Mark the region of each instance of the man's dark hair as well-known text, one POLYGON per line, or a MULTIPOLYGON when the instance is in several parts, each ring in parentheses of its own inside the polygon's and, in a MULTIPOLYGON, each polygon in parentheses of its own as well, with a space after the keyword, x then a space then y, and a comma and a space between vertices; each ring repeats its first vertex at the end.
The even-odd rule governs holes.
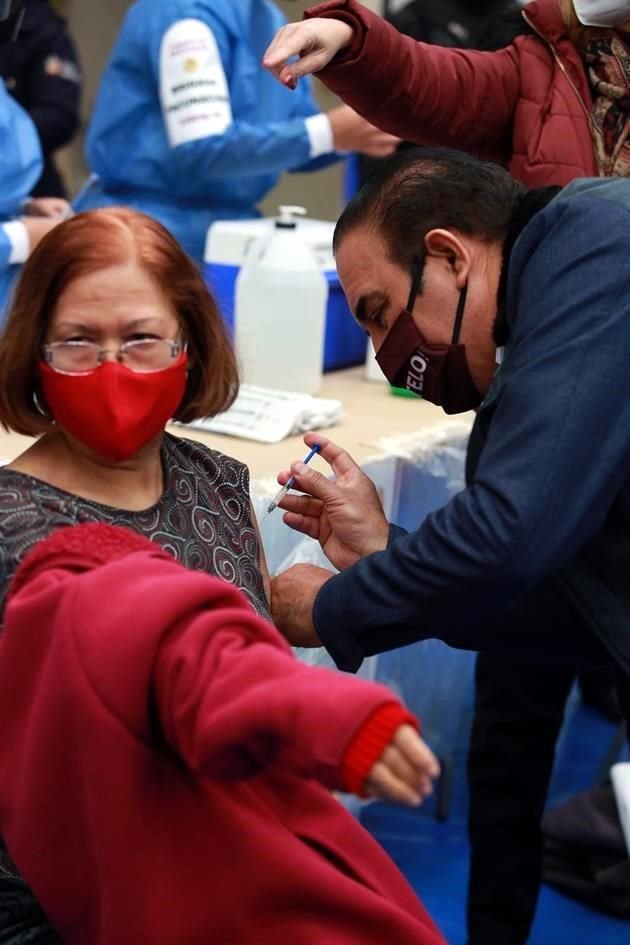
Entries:
POLYGON ((453 230, 491 242, 505 240, 514 210, 527 190, 498 164, 478 160, 463 153, 447 149, 418 148, 397 153, 377 169, 353 198, 340 217, 334 233, 333 246, 335 252, 346 235, 358 227, 366 227, 376 232, 383 238, 390 258, 414 277, 422 267, 425 254, 424 242, 426 234, 436 228, 453 230))

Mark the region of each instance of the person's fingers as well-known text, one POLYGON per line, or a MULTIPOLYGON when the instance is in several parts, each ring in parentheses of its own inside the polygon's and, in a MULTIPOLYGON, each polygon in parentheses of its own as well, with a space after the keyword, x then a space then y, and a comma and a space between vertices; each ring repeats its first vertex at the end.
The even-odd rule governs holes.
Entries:
POLYGON ((395 152, 399 144, 399 140, 390 136, 376 137, 374 140, 366 150, 369 155, 376 157, 387 157, 395 152))
POLYGON ((372 126, 371 131, 371 138, 375 143, 397 145, 401 143, 401 139, 387 132, 372 126))
POLYGON ((64 217, 70 208, 70 204, 64 198, 50 197, 40 197, 38 198, 31 198, 24 202, 23 207, 23 211, 27 215, 50 217, 64 217))
POLYGON ((395 149, 384 147, 371 147, 365 149, 362 153, 371 158, 377 159, 381 159, 389 157, 393 154, 395 149))
POLYGON ((439 772, 439 768, 433 754, 421 740, 411 725, 404 725, 398 731, 403 733, 399 739, 403 746, 402 750, 397 744, 395 738, 385 750, 380 760, 397 778, 404 782, 422 797, 430 795, 433 790, 433 779, 439 772))
POLYGON ((314 518, 319 518, 324 510, 324 506, 321 501, 310 496, 288 493, 281 501, 279 506, 283 511, 314 518))
MULTIPOLYGON (((315 446, 319 446, 319 455, 322 455, 322 450, 332 442, 328 438, 318 433, 312 432, 304 434, 303 441, 310 451, 315 446)), ((284 486, 292 474, 292 470, 282 470, 277 477, 277 481, 284 486)))
POLYGON ((348 452, 326 437, 316 433, 307 433, 304 438, 304 442, 311 448, 316 445, 320 447, 319 454, 331 467, 333 472, 337 478, 356 472, 361 473, 360 468, 348 452))
POLYGON ((431 778, 437 777, 440 772, 440 767, 436 757, 431 750, 421 738, 413 726, 407 724, 399 727, 394 736, 392 743, 405 757, 408 763, 420 773, 431 778))
MULTIPOLYGON (((319 447, 318 454, 330 465, 333 472, 337 478, 354 473, 363 474, 359 466, 347 452, 328 438, 318 433, 311 432, 304 436, 304 442, 310 450, 315 446, 319 447)), ((284 486, 288 480, 294 473, 295 462, 289 470, 282 470, 277 477, 277 481, 284 486)))
POLYGON ((321 48, 312 32, 303 24, 295 24, 286 27, 278 33, 268 48, 263 58, 263 66, 273 74, 285 85, 297 84, 298 80, 304 76, 320 70, 327 62, 329 58, 321 48))
POLYGON ((284 26, 278 31, 267 48, 263 56, 262 63, 264 68, 270 71, 277 76, 281 70, 291 57, 299 54, 301 45, 301 41, 296 40, 295 31, 288 26, 284 26))
POLYGON ((49 198, 43 206, 48 211, 49 215, 60 216, 66 213, 69 207, 67 201, 56 198, 49 198))
POLYGON ((290 64, 287 64, 279 71, 278 78, 282 84, 294 90, 301 78, 315 74, 326 66, 328 59, 324 54, 318 51, 304 56, 290 64))
POLYGON ((296 513, 286 512, 283 517, 283 522, 291 529, 307 535, 312 539, 319 540, 320 534, 320 519, 302 515, 296 513))
POLYGON ((309 467, 302 462, 298 462, 292 465, 292 472, 295 478, 295 488, 300 491, 316 498, 325 503, 338 500, 343 496, 337 483, 318 471, 309 467))
POLYGON ((418 791, 402 781, 383 764, 379 762, 373 766, 369 777, 364 786, 367 793, 378 798, 395 802, 414 807, 421 805, 422 799, 418 791))
POLYGON ((320 446, 320 450, 324 448, 330 442, 329 438, 318 432, 310 431, 303 436, 304 443, 310 448, 316 445, 320 446))
POLYGON ((418 770, 409 762, 404 754, 394 745, 390 744, 383 753, 380 760, 394 775, 414 789, 417 787, 419 780, 418 770))

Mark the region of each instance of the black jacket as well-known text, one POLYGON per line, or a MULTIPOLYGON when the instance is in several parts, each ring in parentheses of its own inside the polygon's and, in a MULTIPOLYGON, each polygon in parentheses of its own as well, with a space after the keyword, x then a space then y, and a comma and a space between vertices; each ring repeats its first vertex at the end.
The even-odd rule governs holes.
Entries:
POLYGON ((411 0, 406 5, 390 4, 385 17, 401 32, 419 41, 446 46, 468 48, 477 48, 478 36, 507 13, 516 10, 520 17, 520 8, 514 0, 411 0))
POLYGON ((49 5, 48 0, 27 0, 24 19, 17 40, 0 48, 0 75, 5 81, 8 90, 30 115, 38 130, 45 159, 44 172, 34 191, 38 196, 66 196, 63 184, 52 159, 53 153, 71 140, 79 125, 79 112, 82 78, 76 47, 67 30, 65 22, 49 5))

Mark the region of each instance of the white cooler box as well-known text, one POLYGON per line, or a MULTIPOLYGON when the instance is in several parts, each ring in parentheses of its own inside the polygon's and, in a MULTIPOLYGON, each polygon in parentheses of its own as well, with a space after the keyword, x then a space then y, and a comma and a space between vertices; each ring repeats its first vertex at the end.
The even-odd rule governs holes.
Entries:
MULTIPOLYGON (((333 222, 304 219, 297 222, 300 236, 313 247, 329 285, 326 321, 323 370, 330 371, 363 363, 366 356, 366 334, 352 319, 338 279, 332 250, 333 222)), ((225 321, 232 333, 235 325, 235 292, 236 282, 247 248, 253 240, 272 232, 274 221, 272 217, 251 220, 219 221, 210 227, 206 244, 204 270, 206 282, 217 299, 225 321)))

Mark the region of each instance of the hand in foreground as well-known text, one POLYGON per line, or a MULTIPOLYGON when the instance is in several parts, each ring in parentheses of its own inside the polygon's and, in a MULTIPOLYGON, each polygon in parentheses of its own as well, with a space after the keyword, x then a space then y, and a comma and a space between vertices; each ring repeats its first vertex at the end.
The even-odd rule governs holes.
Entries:
POLYGON ((281 28, 272 41, 263 58, 263 66, 271 72, 284 85, 292 89, 296 89, 298 80, 303 76, 317 72, 326 66, 342 48, 350 44, 353 34, 352 28, 344 22, 329 18, 315 18, 296 23, 288 24, 281 28), (291 61, 295 57, 300 57, 295 61, 291 61))
POLYGON ((29 239, 30 251, 32 252, 45 236, 61 222, 60 218, 42 217, 22 217, 21 222, 25 225, 29 239))
POLYGON ((364 785, 364 789, 368 795, 382 800, 391 801, 414 807, 420 805, 424 799, 432 793, 432 782, 440 773, 439 765, 433 753, 411 725, 405 723, 397 729, 390 743, 372 769, 364 785))
POLYGON ((313 625, 312 612, 314 602, 319 590, 333 575, 330 571, 308 564, 297 564, 271 580, 271 607, 274 623, 291 645, 305 647, 321 647, 322 645, 313 625))
POLYGON ((372 125, 347 105, 343 105, 328 111, 327 116, 331 125, 335 150, 349 152, 358 152, 376 158, 383 158, 393 154, 401 140, 381 130, 372 125))
POLYGON ((322 435, 309 433, 303 439, 309 447, 319 444, 321 457, 329 463, 336 478, 332 482, 321 473, 300 462, 278 475, 278 482, 284 486, 292 472, 295 477, 295 488, 306 494, 302 496, 287 494, 279 505, 285 512, 284 521, 288 526, 319 541, 324 553, 338 570, 344 570, 366 555, 386 549, 389 535, 389 527, 375 486, 346 452, 322 435))
POLYGON ((29 198, 23 205, 23 215, 30 217, 41 217, 54 218, 58 221, 67 218, 71 211, 71 206, 69 202, 63 198, 51 197, 40 197, 36 198, 29 198))

